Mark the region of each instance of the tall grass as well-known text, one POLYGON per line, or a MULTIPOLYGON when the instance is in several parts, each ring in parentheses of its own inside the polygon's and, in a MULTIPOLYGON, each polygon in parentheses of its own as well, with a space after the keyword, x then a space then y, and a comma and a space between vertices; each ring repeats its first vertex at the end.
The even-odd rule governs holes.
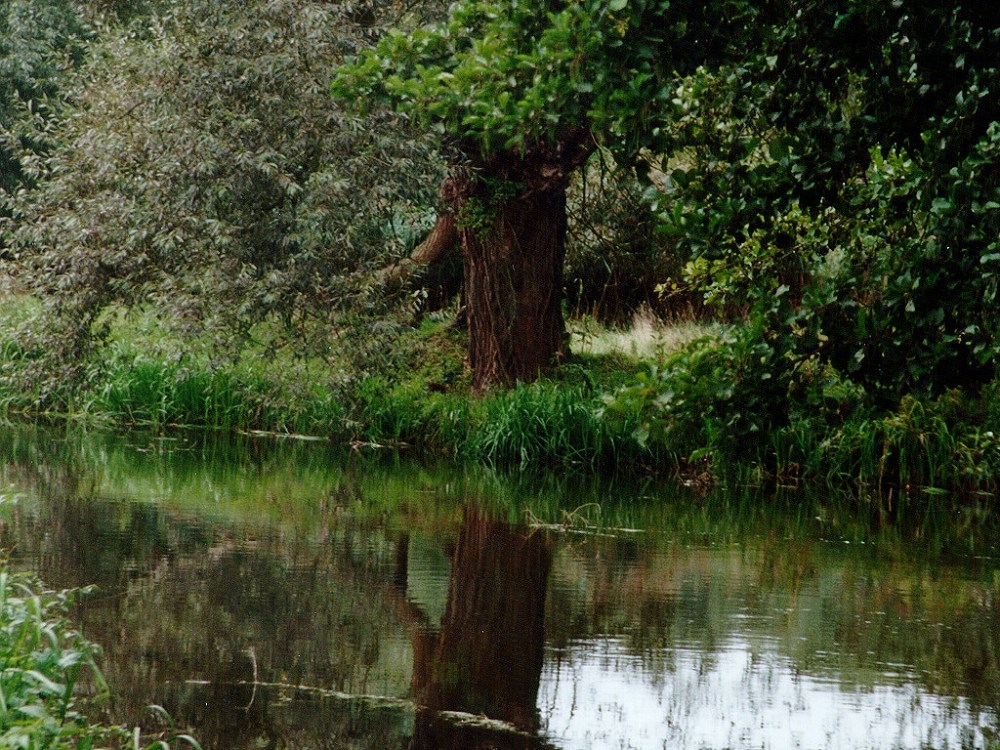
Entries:
POLYGON ((519 384, 511 390, 496 393, 483 401, 481 415, 471 429, 464 451, 471 458, 499 465, 530 466, 612 466, 637 458, 640 451, 629 429, 618 429, 599 417, 600 393, 589 387, 542 381, 531 384, 519 384))
POLYGON ((329 434, 342 428, 343 411, 333 392, 321 383, 304 386, 289 378, 282 382, 254 365, 212 367, 204 364, 184 365, 140 355, 131 359, 117 358, 96 373, 91 390, 85 393, 79 411, 103 416, 119 423, 208 427, 226 430, 257 430, 319 434, 329 434))

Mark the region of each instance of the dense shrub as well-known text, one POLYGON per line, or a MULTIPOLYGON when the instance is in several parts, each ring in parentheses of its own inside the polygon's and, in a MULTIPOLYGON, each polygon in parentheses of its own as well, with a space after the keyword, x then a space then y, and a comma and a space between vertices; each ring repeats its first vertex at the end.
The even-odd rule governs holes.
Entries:
POLYGON ((675 449, 681 457, 716 452, 719 466, 732 459, 756 462, 768 472, 819 470, 819 455, 865 481, 900 485, 958 481, 959 465, 992 466, 988 445, 980 437, 992 429, 976 399, 995 390, 1000 326, 996 271, 1000 249, 1000 71, 991 50, 1000 39, 1000 15, 975 4, 906 6, 855 0, 843 4, 805 6, 787 14, 780 6, 762 6, 761 39, 757 49, 722 66, 696 70, 675 90, 675 116, 668 126, 678 147, 663 160, 664 181, 654 203, 663 229, 689 256, 685 279, 721 311, 741 311, 747 319, 719 340, 694 346, 619 395, 607 414, 640 413, 649 438, 675 449), (941 471, 942 461, 953 461, 951 473, 941 471))

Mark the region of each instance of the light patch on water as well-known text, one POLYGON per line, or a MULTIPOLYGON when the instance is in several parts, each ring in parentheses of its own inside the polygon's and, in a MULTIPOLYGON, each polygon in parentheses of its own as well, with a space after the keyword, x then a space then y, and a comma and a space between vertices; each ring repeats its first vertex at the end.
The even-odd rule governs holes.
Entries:
POLYGON ((986 747, 982 729, 996 725, 996 717, 982 712, 973 714, 966 699, 932 695, 911 682, 860 688, 796 671, 787 659, 774 652, 761 653, 760 645, 734 640, 714 654, 678 647, 667 659, 658 661, 672 665, 668 672, 651 671, 616 638, 575 642, 564 650, 547 652, 538 695, 544 733, 565 750, 635 750, 695 748, 759 748, 763 749, 818 748, 853 750, 859 748, 986 747))

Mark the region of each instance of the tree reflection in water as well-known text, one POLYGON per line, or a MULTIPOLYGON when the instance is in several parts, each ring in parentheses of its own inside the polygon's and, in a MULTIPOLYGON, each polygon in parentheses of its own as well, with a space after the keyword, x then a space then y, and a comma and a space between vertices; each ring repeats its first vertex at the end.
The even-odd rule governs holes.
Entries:
MULTIPOLYGON (((0 495, 22 498, 0 517, 0 545, 11 551, 11 564, 31 569, 52 587, 98 584, 98 592, 75 607, 73 620, 104 647, 101 664, 118 697, 102 719, 127 724, 149 722, 147 704, 160 704, 212 749, 408 750, 661 747, 669 736, 668 746, 728 747, 747 744, 789 746, 808 729, 821 738, 802 747, 856 747, 851 726, 873 747, 990 746, 1000 707, 1000 566, 995 557, 997 526, 983 526, 976 539, 962 541, 970 515, 922 514, 916 527, 870 528, 845 506, 723 497, 693 504, 656 497, 656 515, 625 524, 650 534, 545 535, 500 522, 482 509, 517 507, 489 486, 391 469, 347 473, 321 456, 316 465, 286 456, 228 459, 153 443, 140 451, 106 437, 69 443, 48 432, 24 441, 0 431, 0 495), (493 718, 508 727, 463 724, 447 711, 493 718)), ((516 496, 540 503, 538 490, 519 488, 516 496)), ((618 488, 614 496, 630 504, 640 500, 618 488)), ((581 494, 562 489, 559 497, 577 503, 581 494)))
MULTIPOLYGON (((418 708, 411 750, 441 750, 487 748, 527 750, 546 747, 537 736, 539 721, 537 699, 544 652, 544 619, 547 584, 552 561, 552 541, 548 535, 494 520, 474 502, 467 504, 452 561, 447 604, 439 630, 431 627, 425 615, 405 599, 405 569, 394 577, 411 624, 414 655, 412 688, 418 708), (518 731, 457 723, 440 712, 465 712, 510 725, 518 731)), ((405 564, 405 554, 397 554, 397 565, 405 564)))

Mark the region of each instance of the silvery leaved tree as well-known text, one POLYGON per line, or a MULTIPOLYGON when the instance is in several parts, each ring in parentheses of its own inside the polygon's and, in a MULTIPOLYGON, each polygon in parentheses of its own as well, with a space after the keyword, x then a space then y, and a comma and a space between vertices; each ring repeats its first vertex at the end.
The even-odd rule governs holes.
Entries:
POLYGON ((282 339, 319 351, 351 348, 337 336, 366 344, 373 359, 390 347, 370 329, 387 321, 391 303, 369 280, 374 272, 409 251, 410 240, 425 230, 441 173, 432 141, 407 129, 399 116, 384 110, 365 122, 329 97, 329 70, 370 43, 389 22, 405 25, 435 12, 435 1, 412 3, 317 3, 310 0, 256 0, 238 3, 185 0, 151 5, 122 22, 117 14, 92 11, 93 34, 84 63, 65 85, 69 102, 50 129, 52 144, 45 155, 22 154, 35 188, 5 196, 23 280, 50 313, 23 348, 33 353, 31 378, 53 378, 48 394, 81 378, 112 310, 151 308, 186 334, 210 333, 214 358, 237 351, 257 322, 277 322, 282 339))
MULTIPOLYGON (((22 163, 22 155, 45 153, 49 146, 46 124, 58 107, 60 88, 69 70, 81 61, 85 31, 73 4, 67 0, 6 0, 0 8, 0 192, 14 192, 31 183, 22 163)), ((3 234, 0 230, 0 251, 4 246, 3 234)))

